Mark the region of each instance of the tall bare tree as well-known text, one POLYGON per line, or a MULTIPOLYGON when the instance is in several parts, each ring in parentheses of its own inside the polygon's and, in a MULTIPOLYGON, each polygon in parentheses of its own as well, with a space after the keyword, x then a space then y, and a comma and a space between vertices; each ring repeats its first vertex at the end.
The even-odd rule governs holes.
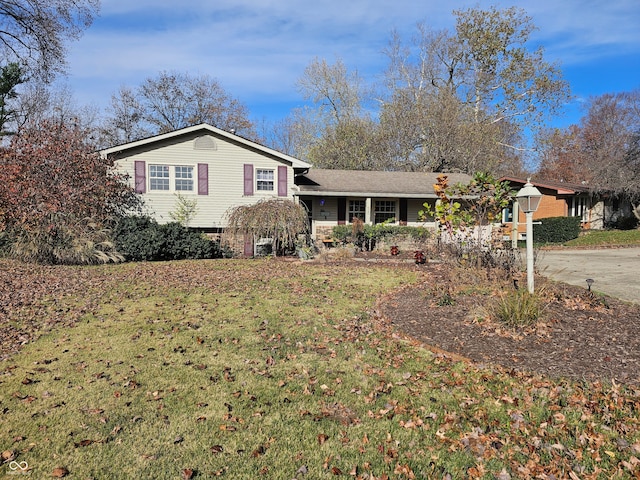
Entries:
POLYGON ((151 135, 151 131, 145 127, 144 120, 144 108, 134 92, 130 87, 122 86, 117 93, 112 95, 110 103, 106 110, 107 114, 101 129, 101 145, 106 146, 112 146, 127 143, 151 135))
POLYGON ((456 12, 456 32, 436 31, 419 24, 417 36, 407 45, 395 33, 386 52, 389 59, 389 66, 386 76, 387 97, 383 99, 381 120, 385 131, 395 130, 404 143, 400 157, 418 169, 459 170, 471 173, 477 170, 496 171, 504 157, 510 157, 525 146, 513 140, 522 140, 521 130, 538 128, 546 115, 553 114, 568 97, 568 85, 563 79, 557 66, 545 61, 543 49, 528 51, 527 43, 535 26, 523 10, 515 7, 499 10, 494 7, 488 10, 476 8, 456 12))
POLYGON ((0 53, 5 62, 17 62, 34 76, 46 81, 52 80, 55 75, 64 71, 66 52, 66 41, 78 38, 84 29, 88 28, 99 11, 100 0, 0 0, 0 53))
POLYGON ((573 182, 583 182, 595 192, 606 192, 619 198, 629 200, 635 208, 635 214, 640 220, 640 88, 630 92, 608 93, 589 99, 579 125, 573 125, 564 130, 553 130, 540 137, 539 146, 541 157, 539 175, 549 179, 573 182))
POLYGON ((378 124, 366 110, 371 95, 357 72, 349 70, 341 59, 332 64, 323 59, 315 58, 306 68, 297 85, 305 99, 312 102, 312 106, 296 110, 288 122, 289 138, 293 138, 297 144, 295 152, 319 168, 354 169, 364 169, 385 168, 384 156, 378 133, 378 124))
POLYGON ((574 183, 578 183, 591 180, 591 172, 585 167, 582 140, 582 129, 577 125, 572 125, 566 129, 552 128, 541 130, 536 137, 537 149, 539 156, 539 163, 537 173, 538 178, 547 180, 574 183))
POLYGON ((255 128, 249 117, 246 106, 226 92, 217 80, 207 75, 195 76, 185 73, 163 71, 154 77, 149 77, 137 88, 121 87, 119 91, 112 96, 111 105, 104 123, 103 136, 113 142, 118 143, 139 139, 143 136, 164 133, 200 123, 207 123, 222 129, 235 132, 253 140, 258 140, 255 128))
POLYGON ((360 116, 362 111, 365 93, 362 81, 356 72, 350 72, 340 58, 334 64, 330 64, 324 59, 315 58, 306 68, 303 74, 296 84, 306 100, 311 100, 319 111, 326 117, 326 123, 334 125, 360 116))
POLYGON ((226 92, 217 80, 206 75, 194 76, 185 73, 169 72, 162 72, 155 78, 147 78, 138 90, 138 98, 144 109, 144 117, 147 123, 155 127, 157 134, 178 129, 187 126, 205 122, 226 130, 232 130, 250 137, 255 136, 253 124, 248 118, 248 112, 245 106, 226 92))
POLYGON ((638 145, 640 134, 640 88, 630 92, 601 95, 590 100, 587 112, 582 122, 582 147, 585 166, 590 174, 590 183, 597 189, 607 190, 631 199, 636 203, 640 203, 640 159, 638 145))

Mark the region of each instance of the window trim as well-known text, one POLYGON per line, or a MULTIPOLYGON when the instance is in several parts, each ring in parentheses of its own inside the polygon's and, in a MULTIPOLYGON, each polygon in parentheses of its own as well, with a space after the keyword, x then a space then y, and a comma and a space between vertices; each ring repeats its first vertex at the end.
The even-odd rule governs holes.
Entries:
POLYGON ((256 185, 256 192, 275 192, 276 179, 275 168, 261 168, 257 167, 255 171, 256 185), (261 178, 261 174, 269 172, 271 178, 261 178), (270 186, 270 188, 261 188, 261 187, 270 186))
POLYGON ((149 163, 147 167, 148 179, 148 193, 175 193, 191 195, 192 194, 197 194, 197 188, 196 177, 193 176, 197 168, 193 165, 183 165, 156 163, 149 163), (153 188, 152 181, 159 179, 164 179, 168 179, 168 189, 153 188), (163 169, 168 169, 168 176, 164 177, 152 176, 152 170, 159 167, 163 169), (182 189, 176 188, 179 182, 190 181, 191 189, 182 189), (179 177, 177 173, 178 169, 187 169, 190 173, 190 178, 184 177, 183 178, 184 172, 179 177))
POLYGON ((393 213, 393 217, 388 217, 394 219, 394 223, 398 223, 398 204, 397 200, 393 199, 375 199, 373 203, 372 213, 373 221, 373 225, 382 223, 387 220, 378 221, 377 214, 393 213), (378 210, 378 204, 380 203, 393 204, 394 208, 392 212, 388 210, 378 210))
POLYGON ((349 199, 347 205, 347 221, 349 224, 353 223, 353 218, 355 217, 360 218, 363 222, 366 221, 366 200, 362 199, 355 198, 353 199, 349 199), (362 205, 362 211, 358 210, 357 212, 352 208, 356 202, 362 205), (354 214, 356 213, 361 213, 361 217, 354 214))

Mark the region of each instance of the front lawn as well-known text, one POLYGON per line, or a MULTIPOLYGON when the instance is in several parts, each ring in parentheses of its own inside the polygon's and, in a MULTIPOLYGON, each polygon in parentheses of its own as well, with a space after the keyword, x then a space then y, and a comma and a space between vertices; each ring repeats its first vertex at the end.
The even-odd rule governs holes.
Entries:
POLYGON ((640 228, 633 230, 590 230, 577 238, 569 241, 563 245, 573 247, 591 247, 614 246, 640 246, 640 228))
POLYGON ((40 335, 0 363, 0 446, 6 475, 27 464, 33 478, 61 477, 107 479, 154 478, 305 479, 338 478, 374 479, 467 478, 636 478, 640 473, 640 391, 636 388, 596 383, 563 381, 455 362, 389 330, 375 312, 376 301, 393 291, 429 278, 428 268, 375 266, 356 262, 329 264, 266 259, 165 262, 93 267, 31 267, 0 260, 1 330, 13 342, 40 335))

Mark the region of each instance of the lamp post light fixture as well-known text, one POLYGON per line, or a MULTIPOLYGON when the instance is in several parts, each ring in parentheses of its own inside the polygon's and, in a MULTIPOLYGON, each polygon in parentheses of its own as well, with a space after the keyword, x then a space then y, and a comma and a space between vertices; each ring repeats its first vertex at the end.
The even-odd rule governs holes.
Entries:
POLYGON ((588 286, 588 291, 591 291, 591 287, 594 282, 594 279, 591 278, 585 279, 588 286))
POLYGON ((529 293, 534 294, 534 278, 533 233, 533 214, 537 209, 541 200, 542 196, 541 192, 531 184, 530 179, 527 179, 527 182, 524 186, 516 195, 519 208, 525 213, 526 219, 526 248, 527 270, 527 283, 529 293))

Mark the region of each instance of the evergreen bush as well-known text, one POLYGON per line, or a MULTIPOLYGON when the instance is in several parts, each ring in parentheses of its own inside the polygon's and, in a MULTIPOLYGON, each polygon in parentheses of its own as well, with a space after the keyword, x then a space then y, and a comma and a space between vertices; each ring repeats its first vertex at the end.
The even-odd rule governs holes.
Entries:
POLYGON ((212 241, 202 234, 188 229, 177 222, 172 222, 160 226, 160 232, 164 242, 164 259, 169 260, 190 259, 211 258, 220 257, 220 250, 217 242, 212 241))
POLYGON ((113 237, 117 250, 124 256, 127 261, 150 261, 213 258, 220 258, 222 254, 219 243, 210 239, 198 232, 189 229, 176 222, 161 225, 151 218, 143 216, 132 216, 123 218, 113 230, 113 237))
POLYGON ((581 230, 581 218, 577 216, 573 217, 550 217, 541 219, 539 224, 533 224, 533 238, 536 243, 563 243, 578 237, 581 230))

